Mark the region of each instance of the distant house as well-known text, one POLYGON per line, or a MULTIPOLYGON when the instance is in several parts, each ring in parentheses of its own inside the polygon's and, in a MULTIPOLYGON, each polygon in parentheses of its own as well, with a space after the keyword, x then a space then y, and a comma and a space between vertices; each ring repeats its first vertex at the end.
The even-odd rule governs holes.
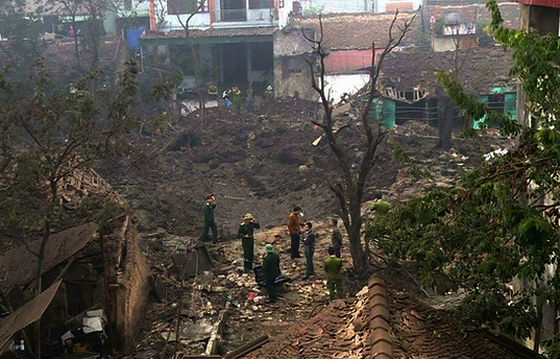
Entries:
MULTIPOLYGON (((432 32, 431 41, 432 49, 437 52, 444 51, 453 51, 457 49, 463 50, 479 46, 493 46, 494 42, 484 31, 484 27, 490 23, 490 13, 478 4, 446 4, 441 1, 436 4, 430 4, 428 8, 428 12, 430 19, 430 25, 432 32)), ((519 4, 512 2, 500 2, 499 7, 507 27, 518 28, 519 23, 520 9, 519 4)))
MULTIPOLYGON (((398 125, 410 120, 419 120, 434 124, 438 122, 438 109, 441 93, 440 86, 436 81, 435 71, 455 71, 455 52, 437 52, 430 53, 410 52, 395 52, 388 56, 383 66, 378 88, 384 101, 384 107, 392 110, 384 112, 384 122, 398 125)), ((515 78, 508 73, 513 64, 511 57, 511 53, 500 47, 492 48, 476 48, 458 52, 458 80, 462 85, 466 93, 478 98, 480 102, 487 103, 490 109, 502 112, 516 119, 516 85, 515 78)))
MULTIPOLYGON (((122 2, 107 2, 107 5, 101 10, 103 23, 102 26, 104 35, 114 36, 121 33, 122 30, 132 27, 147 27, 149 24, 149 3, 143 0, 127 0, 122 2)), ((28 1, 26 5, 26 12, 39 14, 44 24, 45 32, 55 33, 66 36, 71 35, 69 29, 72 24, 72 15, 75 16, 76 29, 73 29, 75 35, 90 17, 90 14, 86 6, 78 6, 71 10, 63 5, 62 2, 51 5, 46 4, 46 0, 39 0, 37 1, 28 1)))
POLYGON ((273 66, 273 34, 288 23, 288 16, 292 9, 292 0, 204 0, 168 0, 160 2, 152 2, 151 19, 151 30, 141 38, 142 48, 142 57, 144 66, 152 66, 155 52, 160 57, 164 57, 168 63, 179 66, 187 76, 185 79, 187 87, 192 87, 194 83, 190 42, 198 47, 206 83, 237 85, 253 82, 270 83, 273 66), (190 17, 188 39, 184 26, 190 17))
MULTIPOLYGON (((323 46, 328 51, 328 55, 325 59, 325 71, 331 98, 337 102, 344 93, 355 93, 367 83, 372 62, 373 50, 377 55, 385 47, 388 41, 388 32, 394 15, 390 14, 338 14, 326 15, 322 17, 323 29, 323 46)), ((275 35, 275 41, 277 45, 275 49, 275 87, 277 96, 293 96, 295 92, 308 99, 313 99, 317 96, 310 90, 310 69, 304 59, 309 56, 312 50, 312 44, 305 40, 302 31, 306 33, 308 37, 316 39, 320 38, 319 21, 317 16, 295 16, 287 27, 275 35)), ((406 19, 410 20, 414 14, 404 13, 398 17, 397 25, 401 25, 406 19)), ((414 46, 414 37, 406 37, 401 44, 402 47, 414 46)), ((413 22, 413 32, 420 31, 420 22, 413 22)))
POLYGON ((297 13, 306 15, 322 13, 324 14, 341 13, 392 13, 397 9, 402 12, 418 10, 423 1, 420 0, 297 0, 295 8, 297 13))

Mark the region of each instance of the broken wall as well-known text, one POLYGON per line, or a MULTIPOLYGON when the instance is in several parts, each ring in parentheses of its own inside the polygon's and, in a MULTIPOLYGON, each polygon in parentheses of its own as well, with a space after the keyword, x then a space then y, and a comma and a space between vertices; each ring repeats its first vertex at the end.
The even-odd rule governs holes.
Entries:
MULTIPOLYGON (((311 71, 305 59, 312 51, 311 45, 303 36, 300 29, 294 29, 287 31, 280 31, 276 33, 273 38, 274 54, 274 83, 275 97, 292 97, 297 93, 301 99, 316 100, 317 95, 311 87, 311 71)), ((311 31, 307 34, 310 38, 314 38, 311 31)))
POLYGON ((432 48, 434 52, 456 51, 457 48, 456 43, 458 40, 458 46, 460 50, 464 50, 471 49, 478 47, 478 38, 475 36, 461 36, 458 38, 454 36, 432 36, 432 48))
MULTIPOLYGON (((148 278, 150 271, 145 257, 140 248, 136 228, 132 223, 129 223, 124 236, 125 240, 125 251, 120 267, 122 270, 117 273, 117 288, 114 295, 116 306, 115 310, 116 316, 115 321, 117 332, 118 345, 125 351, 129 351, 133 349, 135 345, 135 339, 139 331, 144 318, 145 310, 149 295, 148 278)), ((128 217, 126 221, 131 221, 128 217)))

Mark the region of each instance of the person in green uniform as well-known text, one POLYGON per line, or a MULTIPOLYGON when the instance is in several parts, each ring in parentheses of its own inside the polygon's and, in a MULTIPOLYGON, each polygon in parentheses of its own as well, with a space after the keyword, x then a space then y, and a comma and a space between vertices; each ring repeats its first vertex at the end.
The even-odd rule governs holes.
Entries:
POLYGON ((332 237, 332 247, 334 248, 336 257, 341 259, 342 237, 342 232, 338 227, 338 221, 336 218, 332 218, 331 221, 331 227, 333 228, 332 237))
POLYGON ((374 203, 373 203, 371 208, 374 213, 375 211, 375 214, 380 216, 384 216, 389 212, 390 208, 390 204, 382 199, 382 194, 383 193, 379 192, 375 195, 374 203))
POLYGON ((335 257, 335 250, 333 247, 329 247, 328 250, 329 257, 325 261, 324 265, 324 269, 327 274, 327 287, 329 291, 329 300, 332 302, 337 296, 340 300, 344 298, 343 284, 343 280, 341 272, 342 268, 342 259, 335 257))
POLYGON ((201 238, 203 242, 204 241, 209 241, 208 235, 210 228, 212 231, 213 242, 216 243, 218 235, 217 231, 217 227, 214 218, 214 211, 216 207, 216 199, 214 195, 215 194, 207 195, 207 199, 204 208, 204 230, 201 238))
POLYGON ((266 283, 266 289, 268 293, 269 297, 268 303, 274 303, 277 299, 277 295, 275 287, 275 279, 281 274, 279 265, 280 261, 280 257, 271 244, 267 244, 265 247, 266 255, 263 261, 263 265, 264 275, 266 283))
POLYGON ((240 224, 238 231, 238 238, 241 238, 244 255, 244 268, 247 273, 251 272, 253 266, 254 254, 254 229, 259 229, 260 227, 259 223, 255 219, 251 213, 247 213, 244 218, 244 222, 240 224))

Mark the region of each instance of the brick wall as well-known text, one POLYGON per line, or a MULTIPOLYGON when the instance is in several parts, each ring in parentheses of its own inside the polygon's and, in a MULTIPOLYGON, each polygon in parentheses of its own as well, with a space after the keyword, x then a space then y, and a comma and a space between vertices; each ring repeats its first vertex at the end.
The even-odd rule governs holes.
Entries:
POLYGON ((135 339, 139 331, 143 321, 147 302, 149 297, 149 291, 148 278, 150 271, 145 257, 141 251, 138 242, 138 238, 136 229, 134 225, 130 224, 125 234, 126 244, 126 253, 124 259, 124 271, 118 274, 118 287, 115 293, 115 301, 116 323, 118 346, 123 350, 127 352, 131 350, 135 347, 135 339))

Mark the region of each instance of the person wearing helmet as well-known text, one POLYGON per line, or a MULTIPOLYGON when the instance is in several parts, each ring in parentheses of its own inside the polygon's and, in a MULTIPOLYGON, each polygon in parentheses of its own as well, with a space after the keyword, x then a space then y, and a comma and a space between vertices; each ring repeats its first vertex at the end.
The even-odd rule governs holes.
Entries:
POLYGON ((212 231, 212 239, 213 243, 217 243, 218 237, 217 228, 214 217, 214 211, 216 207, 216 199, 214 193, 207 196, 205 205, 203 210, 204 214, 204 230, 202 235, 201 240, 206 242, 210 240, 208 236, 210 228, 212 231))
POLYGON ((243 251, 244 255, 244 266, 245 272, 250 273, 253 267, 254 253, 254 229, 259 229, 260 227, 259 223, 258 223, 251 213, 247 213, 244 218, 244 221, 240 225, 238 231, 238 238, 240 238, 242 242, 243 251))

